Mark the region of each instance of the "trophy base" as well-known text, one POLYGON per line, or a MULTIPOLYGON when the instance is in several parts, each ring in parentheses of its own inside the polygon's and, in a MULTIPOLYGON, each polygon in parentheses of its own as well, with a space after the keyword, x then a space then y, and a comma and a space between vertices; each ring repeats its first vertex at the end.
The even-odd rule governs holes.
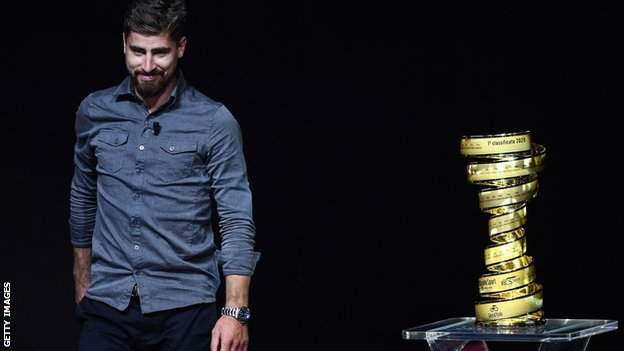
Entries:
POLYGON ((540 326, 545 324, 544 314, 543 310, 540 310, 518 317, 495 320, 476 321, 475 323, 478 327, 497 328, 508 328, 529 327, 533 327, 540 326))

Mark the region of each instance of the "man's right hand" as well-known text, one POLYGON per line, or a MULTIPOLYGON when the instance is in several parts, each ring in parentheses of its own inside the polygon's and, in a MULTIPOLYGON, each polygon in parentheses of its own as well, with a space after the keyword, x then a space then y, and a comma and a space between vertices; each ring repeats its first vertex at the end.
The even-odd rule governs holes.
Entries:
POLYGON ((85 295, 90 283, 91 254, 91 248, 73 248, 74 257, 74 261, 73 272, 75 288, 75 301, 77 305, 85 295))

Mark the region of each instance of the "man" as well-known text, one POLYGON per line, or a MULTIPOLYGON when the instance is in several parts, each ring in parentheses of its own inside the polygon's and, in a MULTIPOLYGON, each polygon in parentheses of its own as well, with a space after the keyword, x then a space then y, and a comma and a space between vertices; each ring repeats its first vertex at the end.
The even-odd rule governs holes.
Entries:
POLYGON ((183 0, 137 0, 130 5, 124 20, 123 49, 129 76, 118 86, 92 93, 82 101, 76 114, 75 170, 71 185, 70 206, 71 241, 74 248, 74 268, 76 312, 81 324, 80 350, 131 350, 147 348, 161 350, 246 350, 248 342, 248 289, 259 254, 253 250, 255 229, 252 217, 251 198, 239 126, 225 106, 206 97, 188 84, 177 66, 188 44, 183 29, 187 9, 183 0), (220 282, 219 265, 225 277, 226 301, 218 321, 214 297, 220 282), (212 224, 217 217, 222 240, 220 252, 215 247, 212 224))

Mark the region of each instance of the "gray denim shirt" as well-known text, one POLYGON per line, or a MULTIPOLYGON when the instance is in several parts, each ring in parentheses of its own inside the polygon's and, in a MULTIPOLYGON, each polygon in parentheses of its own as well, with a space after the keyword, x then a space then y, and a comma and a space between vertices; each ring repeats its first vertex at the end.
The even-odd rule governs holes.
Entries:
POLYGON ((82 101, 76 114, 74 159, 75 169, 71 184, 69 221, 72 246, 92 248, 91 282, 85 296, 123 310, 129 305, 133 284, 138 284, 142 313, 148 313, 205 302, 213 302, 220 282, 219 265, 224 275, 252 275, 260 254, 254 250, 255 227, 252 218, 252 199, 248 181, 239 125, 225 106, 208 98, 186 83, 181 71, 169 102, 151 114, 134 92, 132 81, 129 76, 118 86, 92 93, 82 101), (222 241, 220 252, 215 245, 212 222, 217 219, 222 241))

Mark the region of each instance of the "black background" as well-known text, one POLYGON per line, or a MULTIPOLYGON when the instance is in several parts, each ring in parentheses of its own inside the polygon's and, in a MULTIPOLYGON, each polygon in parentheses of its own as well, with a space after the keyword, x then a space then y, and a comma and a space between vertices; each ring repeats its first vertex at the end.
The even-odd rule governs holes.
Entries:
MULTIPOLYGON (((536 260, 538 281, 543 284, 547 318, 620 319, 620 239, 622 223, 621 147, 622 41, 623 25, 615 8, 551 2, 514 4, 441 2, 435 6, 412 8, 388 4, 352 5, 306 1, 286 4, 258 1, 241 3, 190 1, 189 47, 181 65, 189 82, 207 95, 226 104, 241 123, 253 192, 258 248, 263 254, 252 283, 251 350, 343 349, 372 350, 426 350, 426 343, 401 341, 401 329, 450 317, 472 315, 478 276, 483 273, 482 250, 486 242, 486 217, 479 212, 475 188, 466 182, 465 161, 459 155, 459 138, 466 134, 532 130, 533 140, 548 147, 547 166, 540 179, 540 196, 529 205, 528 248, 536 260)), ((73 315, 72 257, 67 224, 69 187, 71 181, 74 113, 81 99, 91 91, 118 84, 126 74, 122 53, 121 18, 126 1, 88 1, 78 5, 66 3, 16 4, 4 8, 2 66, 3 176, 3 228, 1 244, 0 279, 11 282, 13 350, 75 349, 78 335, 73 315)), ((593 337, 589 350, 622 349, 619 332, 593 337)))

